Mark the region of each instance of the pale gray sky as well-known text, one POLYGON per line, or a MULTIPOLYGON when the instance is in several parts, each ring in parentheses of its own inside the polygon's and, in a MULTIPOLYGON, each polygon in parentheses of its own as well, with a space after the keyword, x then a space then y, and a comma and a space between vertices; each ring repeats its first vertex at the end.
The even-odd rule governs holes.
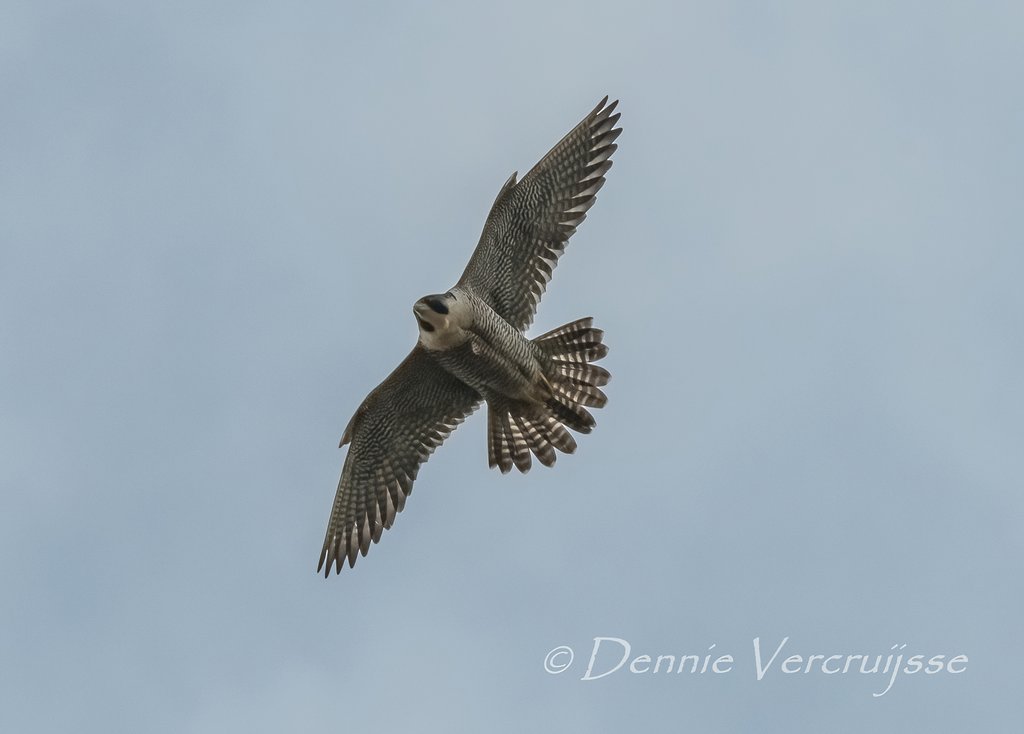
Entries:
POLYGON ((16 732, 547 731, 649 730, 1008 731, 1020 725, 1023 501, 1021 274, 1024 96, 1021 6, 917 3, 634 4, 586 2, 475 3, 5 3, 0 10, 0 552, 0 730, 16 732), (425 466, 404 514, 358 567, 326 581, 314 571, 343 454, 335 444, 355 407, 407 352, 417 335, 410 304, 450 286, 462 271, 496 191, 512 170, 524 172, 606 93, 621 99, 623 137, 607 184, 556 272, 533 333, 591 314, 607 334, 610 402, 575 455, 521 477, 487 470, 483 413, 475 414, 425 466), (780 673, 782 656, 882 654, 903 643, 902 655, 968 655, 965 673, 901 675, 884 697, 885 675, 780 673), (581 681, 594 637, 626 638, 635 656, 714 652, 736 657, 729 674, 615 674, 581 681), (751 640, 773 649, 788 635, 785 652, 758 682, 751 640), (563 644, 577 653, 566 673, 546 674, 544 655, 563 644))

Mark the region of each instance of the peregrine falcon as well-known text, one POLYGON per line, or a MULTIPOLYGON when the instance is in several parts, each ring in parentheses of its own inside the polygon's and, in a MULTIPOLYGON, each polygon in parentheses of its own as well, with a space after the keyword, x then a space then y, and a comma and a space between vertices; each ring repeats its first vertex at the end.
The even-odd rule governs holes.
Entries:
POLYGON ((596 424, 588 408, 603 408, 607 399, 601 388, 611 375, 594 362, 608 354, 601 330, 584 317, 529 340, 525 335, 558 260, 604 184, 619 134, 617 104, 606 97, 518 182, 514 172, 501 188, 487 218, 478 244, 457 284, 445 293, 425 296, 412 305, 420 335, 410 354, 361 404, 345 429, 340 446, 350 444, 336 493, 317 570, 329 575, 333 564, 339 574, 347 557, 349 567, 377 541, 403 508, 422 463, 481 402, 488 403, 488 464, 506 474, 514 466, 524 474, 531 467, 531 452, 543 466, 554 465, 557 451, 572 453, 578 444, 566 428, 585 434, 596 424))

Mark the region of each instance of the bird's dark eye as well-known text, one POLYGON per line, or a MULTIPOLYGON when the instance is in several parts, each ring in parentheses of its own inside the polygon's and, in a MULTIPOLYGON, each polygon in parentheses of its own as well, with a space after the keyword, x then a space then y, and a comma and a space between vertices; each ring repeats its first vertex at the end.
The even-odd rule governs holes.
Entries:
POLYGON ((447 307, 440 299, 434 298, 430 298, 426 300, 427 305, 435 312, 442 315, 446 315, 450 312, 447 307))

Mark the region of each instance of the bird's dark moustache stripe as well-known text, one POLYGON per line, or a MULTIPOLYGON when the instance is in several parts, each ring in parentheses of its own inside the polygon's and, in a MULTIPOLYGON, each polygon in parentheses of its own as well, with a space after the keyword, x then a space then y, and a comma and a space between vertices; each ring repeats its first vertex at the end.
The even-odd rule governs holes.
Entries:
POLYGON ((448 307, 438 299, 434 298, 428 298, 426 301, 427 305, 435 312, 442 315, 448 315, 449 311, 448 307))

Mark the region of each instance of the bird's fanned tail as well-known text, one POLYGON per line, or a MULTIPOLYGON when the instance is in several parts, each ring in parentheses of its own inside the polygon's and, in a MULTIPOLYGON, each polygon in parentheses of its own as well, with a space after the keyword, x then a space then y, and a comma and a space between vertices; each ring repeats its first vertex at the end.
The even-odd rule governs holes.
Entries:
POLYGON ((606 356, 608 349, 602 341, 604 332, 592 326, 592 318, 588 317, 564 325, 533 340, 548 368, 546 376, 552 393, 544 406, 502 399, 488 401, 488 464, 506 474, 514 466, 524 473, 531 468, 531 453, 545 466, 554 465, 557 450, 567 454, 575 452, 577 443, 566 427, 581 433, 590 433, 597 423, 587 408, 603 408, 608 399, 600 388, 608 383, 610 376, 608 370, 592 363, 606 356))

